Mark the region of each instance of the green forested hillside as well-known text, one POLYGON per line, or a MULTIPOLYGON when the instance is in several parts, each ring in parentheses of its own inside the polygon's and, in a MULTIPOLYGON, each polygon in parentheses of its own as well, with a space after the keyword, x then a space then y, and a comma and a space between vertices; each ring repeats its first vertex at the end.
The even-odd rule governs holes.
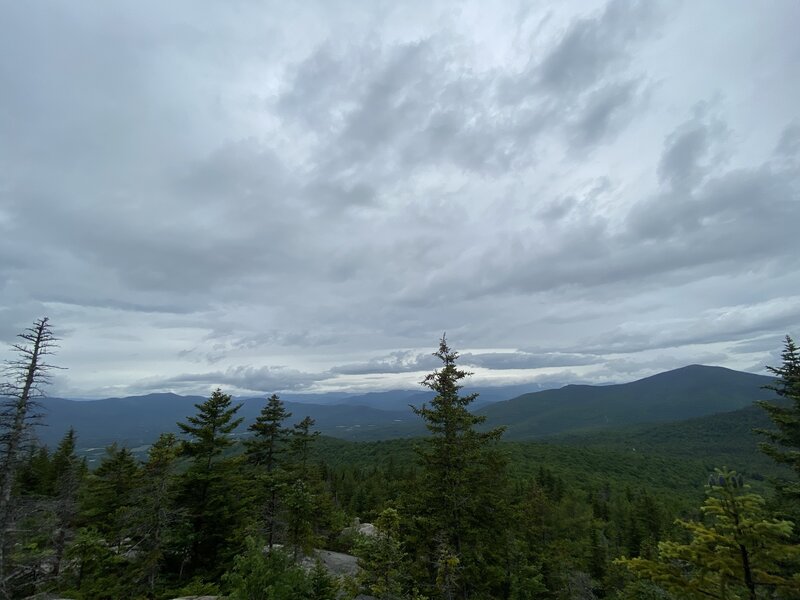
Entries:
POLYGON ((753 432, 755 428, 770 428, 770 421, 764 410, 756 406, 749 406, 739 410, 671 423, 640 425, 633 425, 606 431, 558 435, 546 438, 548 443, 593 450, 609 450, 632 455, 657 455, 679 461, 690 460, 700 462, 710 469, 716 466, 725 465, 758 478, 775 473, 778 468, 775 463, 757 449, 757 444, 764 439, 753 432))
POLYGON ((604 386, 570 385, 557 390, 547 390, 526 395, 482 408, 478 412, 487 418, 487 425, 507 425, 506 439, 529 439, 559 433, 609 429, 631 424, 674 421, 734 410, 748 406, 758 399, 773 398, 773 394, 762 387, 772 381, 769 377, 734 371, 720 367, 692 365, 629 383, 604 386))
MULTIPOLYGON (((618 488, 644 486, 677 500, 676 505, 685 506, 701 497, 705 479, 714 468, 726 466, 744 474, 755 487, 762 490, 771 477, 786 474, 785 470, 758 450, 758 442, 763 439, 753 432, 753 428, 770 427, 766 412, 754 405, 740 410, 676 422, 653 425, 636 425, 590 433, 556 435, 535 441, 512 441, 501 443, 501 449, 508 455, 510 473, 522 479, 536 475, 539 468, 543 466, 561 475, 579 490, 608 484, 618 488)), ((325 437, 320 439, 317 448, 318 458, 333 466, 347 466, 364 470, 381 469, 392 471, 414 462, 414 447, 421 443, 421 438, 355 442, 325 437)))

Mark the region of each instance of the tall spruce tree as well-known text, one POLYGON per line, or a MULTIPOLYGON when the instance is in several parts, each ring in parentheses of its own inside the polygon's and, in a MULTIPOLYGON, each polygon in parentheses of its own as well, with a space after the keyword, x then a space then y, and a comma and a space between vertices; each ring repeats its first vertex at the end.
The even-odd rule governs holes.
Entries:
MULTIPOLYGON (((779 486, 779 491, 794 502, 795 506, 800 505, 800 352, 791 337, 787 335, 782 355, 782 366, 766 368, 777 377, 776 383, 765 387, 774 391, 784 402, 780 403, 759 400, 758 405, 765 409, 777 429, 769 430, 756 430, 767 437, 769 441, 759 444, 762 451, 779 463, 787 465, 794 471, 795 477, 793 481, 782 482, 779 486)), ((800 515, 800 510, 794 512, 800 515)))
POLYGON ((179 444, 175 434, 167 433, 161 435, 149 450, 147 460, 142 468, 141 484, 134 493, 136 501, 131 516, 137 547, 140 586, 145 589, 150 597, 154 597, 159 576, 167 557, 168 550, 180 518, 181 510, 175 505, 176 487, 175 474, 179 452, 179 444))
POLYGON ((178 423, 179 428, 187 437, 182 446, 182 454, 191 460, 190 468, 183 475, 180 499, 187 511, 189 521, 188 542, 184 562, 191 573, 218 574, 220 564, 219 557, 232 533, 237 516, 236 487, 236 473, 232 462, 222 457, 224 450, 233 444, 231 434, 241 423, 243 419, 234 417, 242 404, 233 405, 231 397, 217 388, 206 402, 196 404, 197 414, 187 418, 187 423, 178 423))
POLYGON ((117 552, 123 551, 123 541, 129 538, 131 509, 134 501, 133 492, 137 486, 140 473, 139 464, 129 449, 120 447, 115 443, 106 449, 106 453, 97 469, 91 474, 88 483, 88 490, 85 506, 85 515, 89 522, 104 538, 107 544, 117 552))
POLYGON ((312 549, 315 541, 315 529, 321 517, 318 509, 320 505, 321 481, 317 472, 310 463, 310 455, 312 444, 319 435, 318 431, 312 431, 315 421, 307 415, 303 420, 293 426, 289 441, 290 463, 287 469, 287 484, 285 498, 285 510, 287 525, 287 539, 293 550, 293 555, 296 560, 301 551, 308 552, 312 549))
POLYGON ((271 394, 256 421, 247 428, 254 433, 253 437, 245 442, 249 459, 261 469, 257 481, 265 496, 264 503, 263 516, 267 545, 271 549, 275 542, 281 478, 279 474, 280 460, 286 452, 291 429, 284 426, 284 422, 291 416, 277 394, 271 394))
POLYGON ((55 508, 56 526, 53 542, 53 562, 52 573, 54 577, 58 577, 60 572, 66 548, 74 535, 79 514, 78 498, 81 485, 86 476, 87 470, 85 462, 78 458, 76 451, 76 433, 71 427, 62 439, 52 457, 52 492, 55 498, 55 508))
POLYGON ((424 420, 431 435, 418 450, 419 461, 423 471, 422 488, 417 496, 421 514, 421 537, 425 539, 429 574, 442 595, 467 598, 489 594, 487 589, 495 583, 487 574, 491 571, 496 557, 492 556, 489 540, 499 537, 498 522, 502 514, 501 498, 505 480, 505 461, 494 449, 494 443, 502 437, 503 427, 481 432, 477 428, 486 418, 472 414, 468 408, 478 394, 460 395, 461 382, 471 374, 457 366, 458 353, 449 347, 444 335, 434 356, 443 362, 442 367, 426 376, 421 384, 437 393, 429 405, 425 404, 412 410, 424 420))

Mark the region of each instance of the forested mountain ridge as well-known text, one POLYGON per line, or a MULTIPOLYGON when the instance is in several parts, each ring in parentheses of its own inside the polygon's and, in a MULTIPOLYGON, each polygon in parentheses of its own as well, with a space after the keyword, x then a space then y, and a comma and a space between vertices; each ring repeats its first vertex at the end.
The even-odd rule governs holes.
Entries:
POLYGON ((713 366, 691 365, 628 383, 604 386, 568 385, 556 390, 547 390, 522 396, 479 409, 477 413, 486 417, 489 425, 503 425, 507 427, 505 439, 532 439, 553 434, 606 429, 639 423, 650 423, 676 421, 736 410, 748 406, 761 399, 774 400, 774 393, 762 388, 774 380, 769 377, 713 366))
MULTIPOLYGON (((761 388, 772 380, 768 377, 717 367, 692 365, 624 384, 599 386, 587 385, 568 385, 558 389, 541 390, 502 400, 521 390, 521 386, 473 389, 494 401, 477 409, 477 413, 486 416, 489 426, 507 426, 506 439, 514 440, 533 439, 555 434, 614 428, 631 424, 675 421, 739 409, 759 400, 773 398, 772 393, 761 388)), ((102 447, 115 442, 131 447, 152 443, 164 431, 176 431, 175 423, 193 410, 205 398, 164 393, 141 396, 84 401, 49 398, 44 401, 44 426, 38 430, 42 443, 54 446, 70 426, 80 432, 80 447, 102 447)), ((296 403, 286 394, 284 403, 293 417, 288 421, 293 424, 307 415, 315 419, 318 429, 326 435, 353 440, 375 440, 417 436, 425 433, 422 423, 412 412, 408 405, 419 406, 432 398, 427 392, 399 390, 350 396, 337 394, 320 403, 311 403, 313 395, 299 395, 296 403)), ((264 401, 259 398, 243 398, 240 414, 248 421, 255 417, 264 401)), ((243 434, 246 430, 242 426, 236 433, 243 434)))
MULTIPOLYGON (((152 443, 162 432, 177 432, 175 423, 194 411, 194 405, 205 401, 200 396, 181 396, 173 394, 149 394, 151 395, 84 401, 76 401, 50 397, 44 401, 44 427, 39 429, 38 436, 43 443, 54 446, 71 426, 81 433, 81 447, 102 447, 114 442, 130 447, 152 443)), ((293 424, 309 414, 317 421, 319 429, 328 434, 350 437, 353 430, 413 421, 414 417, 409 410, 403 411, 383 410, 361 405, 330 405, 285 402, 287 410, 294 415, 288 421, 293 424)), ((241 414, 248 423, 255 417, 265 401, 261 398, 245 398, 237 401, 242 403, 241 414)), ((243 425, 236 430, 239 435, 247 430, 243 425)))

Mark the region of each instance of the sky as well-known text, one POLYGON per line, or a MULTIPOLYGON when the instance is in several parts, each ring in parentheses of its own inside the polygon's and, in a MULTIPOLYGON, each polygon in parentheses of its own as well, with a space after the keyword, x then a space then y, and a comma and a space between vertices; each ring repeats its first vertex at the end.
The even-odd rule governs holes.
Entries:
POLYGON ((694 362, 757 372, 778 361, 784 335, 800 336, 800 35, 800 4, 793 0, 680 2, 460 2, 177 0, 169 2, 5 2, 0 31, 0 358, 17 333, 45 314, 60 340, 51 395, 88 398, 166 391, 204 394, 217 385, 234 394, 412 388, 437 364, 431 355, 444 331, 477 384, 627 381, 694 362))

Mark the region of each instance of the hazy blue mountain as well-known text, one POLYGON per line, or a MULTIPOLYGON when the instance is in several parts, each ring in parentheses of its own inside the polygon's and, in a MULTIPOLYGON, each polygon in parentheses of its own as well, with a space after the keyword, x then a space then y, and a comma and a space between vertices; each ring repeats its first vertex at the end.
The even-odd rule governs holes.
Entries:
MULTIPOLYGON (((485 404, 475 411, 486 416, 488 425, 506 425, 506 440, 534 439, 554 434, 611 429, 634 424, 678 421, 747 407, 756 399, 774 397, 762 388, 771 378, 722 368, 693 365, 625 384, 600 386, 572 385, 509 397, 531 386, 464 389, 481 392, 485 404)), ((203 397, 168 394, 151 394, 143 396, 86 401, 75 401, 56 398, 46 399, 47 413, 38 437, 53 447, 71 425, 76 428, 81 448, 104 446, 115 441, 133 447, 152 442, 160 433, 177 430, 175 423, 195 413, 194 404, 204 401, 203 397)), ((417 436, 426 433, 422 422, 413 415, 408 404, 419 406, 433 397, 426 391, 401 390, 357 395, 329 395, 324 403, 308 403, 310 395, 288 395, 283 397, 295 423, 307 415, 316 420, 316 428, 328 435, 349 440, 376 440, 417 436)), ((245 398, 239 415, 246 420, 238 432, 243 435, 265 403, 264 398, 245 398)))
MULTIPOLYGON (((418 406, 433 398, 433 393, 421 388, 416 389, 370 392, 356 395, 344 393, 302 394, 289 393, 280 395, 284 401, 324 405, 357 405, 386 410, 407 410, 410 405, 418 406)), ((561 386, 557 384, 546 385, 533 383, 501 386, 465 386, 463 393, 479 393, 474 406, 482 406, 487 404, 510 399, 526 393, 534 392, 561 386)))
POLYGON ((477 411, 487 417, 487 425, 507 425, 506 439, 530 439, 557 433, 607 429, 631 424, 675 421, 735 410, 751 405, 755 400, 775 397, 772 393, 761 388, 772 380, 768 377, 717 367, 692 365, 624 384, 602 386, 568 385, 556 390, 548 390, 523 395, 513 399, 492 404, 477 411))
MULTIPOLYGON (((46 412, 43 426, 38 429, 38 436, 46 444, 54 447, 70 426, 75 427, 81 448, 104 446, 116 441, 129 446, 136 446, 152 442, 162 432, 177 431, 175 424, 195 412, 194 404, 203 402, 206 398, 198 396, 184 396, 168 393, 156 393, 140 396, 91 400, 45 399, 46 412)), ((418 406, 434 397, 431 392, 419 390, 393 390, 355 395, 337 392, 318 394, 284 394, 282 398, 293 417, 290 421, 295 422, 308 415, 316 420, 316 427, 325 434, 347 439, 379 439, 422 434, 424 430, 408 405, 418 406)), ((513 397, 536 388, 536 384, 499 387, 475 388, 484 404, 513 397)), ((265 402, 265 398, 237 398, 244 405, 238 414, 246 420, 241 432, 254 420, 265 402)))
MULTIPOLYGON (((42 402, 46 409, 42 427, 37 430, 38 438, 52 448, 71 426, 75 428, 82 448, 104 446, 116 441, 127 446, 136 446, 152 442, 162 432, 177 432, 176 423, 195 413, 194 404, 202 402, 206 399, 198 396, 180 396, 172 394, 148 394, 150 395, 85 401, 76 401, 49 397, 42 402)), ((297 422, 307 415, 315 419, 317 428, 327 434, 350 438, 353 433, 373 427, 410 422, 414 417, 410 410, 388 411, 365 406, 341 405, 322 405, 286 402, 286 407, 293 415, 289 423, 297 422)), ((247 425, 254 421, 266 400, 262 398, 236 399, 244 405, 237 415, 245 418, 239 433, 245 433, 247 425)))

